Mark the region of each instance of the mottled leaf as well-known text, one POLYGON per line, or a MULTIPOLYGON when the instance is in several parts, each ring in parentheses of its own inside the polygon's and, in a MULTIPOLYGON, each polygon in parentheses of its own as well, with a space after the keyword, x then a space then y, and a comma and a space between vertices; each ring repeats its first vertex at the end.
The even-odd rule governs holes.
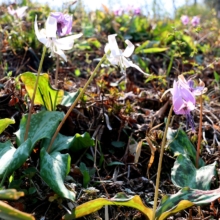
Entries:
POLYGON ((102 208, 103 206, 108 205, 128 206, 129 207, 135 208, 142 212, 146 217, 146 219, 151 219, 152 215, 152 209, 149 208, 145 206, 139 196, 135 196, 125 200, 123 196, 120 201, 120 197, 119 197, 116 202, 113 198, 112 200, 110 199, 100 198, 84 203, 83 204, 78 206, 74 209, 73 209, 71 214, 66 214, 64 218, 66 220, 70 220, 84 216, 92 213, 102 208))
MULTIPOLYGON (((63 90, 57 90, 51 87, 50 83, 49 82, 49 75, 45 73, 45 74, 40 75, 36 93, 34 104, 41 105, 45 106, 47 110, 52 111, 56 109, 56 105, 60 104, 63 98, 64 92, 63 90)), ((25 87, 27 91, 29 96, 32 98, 35 84, 37 78, 36 74, 35 74, 31 72, 27 72, 22 74, 21 75, 21 79, 25 85, 25 87)))
POLYGON ((14 189, 3 189, 5 190, 0 190, 0 199, 16 200, 23 196, 24 196, 24 192, 19 192, 14 189))
POLYGON ((216 175, 216 161, 212 164, 205 166, 201 167, 200 169, 196 169, 191 160, 187 158, 182 155, 179 155, 176 160, 172 169, 171 175, 171 179, 174 185, 178 187, 184 187, 186 186, 192 188, 192 189, 209 190, 210 188, 212 178, 216 175))
POLYGON ((67 107, 71 106, 72 104, 78 96, 79 94, 79 90, 76 92, 70 93, 65 91, 64 94, 64 96, 62 100, 61 105, 63 105, 67 107))
MULTIPOLYGON (((174 131, 170 129, 169 128, 167 138, 170 142, 169 144, 169 148, 174 154, 174 156, 177 156, 181 154, 186 157, 187 157, 192 161, 195 166, 196 162, 196 150, 195 148, 190 141, 188 137, 183 130, 177 130, 174 131)), ((199 167, 201 167, 205 165, 204 161, 200 158, 199 163, 199 167)))
MULTIPOLYGON (((31 140, 33 146, 36 142, 44 138, 51 138, 53 135, 59 123, 63 118, 64 117, 64 113, 63 112, 59 112, 53 111, 54 112, 48 111, 42 111, 40 112, 32 115, 30 125, 28 136, 31 140)), ((17 137, 17 144, 19 145, 24 142, 24 137, 26 128, 27 116, 28 115, 24 115, 21 120, 20 125, 20 129, 15 133, 17 137)))
POLYGON ((4 143, 0 143, 0 165, 1 163, 0 170, 0 176, 1 178, 6 171, 7 171, 7 174, 10 174, 21 166, 26 160, 29 156, 32 151, 33 147, 29 138, 25 142, 20 145, 17 149, 8 141, 4 143))
POLYGON ((41 176, 43 179, 54 192, 60 196, 71 200, 75 200, 75 192, 69 190, 65 187, 64 183, 64 179, 69 172, 70 170, 70 161, 71 159, 69 154, 62 154, 58 152, 56 152, 49 154, 46 152, 45 148, 42 148, 40 154, 40 172, 41 176))

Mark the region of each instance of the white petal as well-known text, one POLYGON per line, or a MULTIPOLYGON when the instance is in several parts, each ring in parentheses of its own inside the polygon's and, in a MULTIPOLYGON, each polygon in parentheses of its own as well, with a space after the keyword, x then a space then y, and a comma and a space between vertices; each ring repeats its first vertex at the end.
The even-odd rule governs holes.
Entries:
POLYGON ((39 32, 37 21, 37 15, 35 18, 34 29, 35 27, 35 33, 37 37, 38 40, 45 45, 46 45, 48 40, 47 41, 46 34, 42 34, 45 32, 45 29, 43 29, 39 32))
POLYGON ((135 47, 134 46, 129 40, 126 40, 125 42, 128 46, 126 48, 123 53, 123 56, 128 57, 130 57, 131 56, 133 52, 135 47))
POLYGON ((115 38, 117 35, 118 34, 113 34, 108 36, 109 48, 111 51, 112 56, 116 56, 121 54, 121 53, 118 46, 117 42, 115 38))
POLYGON ((81 32, 80 34, 73 35, 57 39, 54 41, 57 47, 59 47, 59 49, 65 50, 69 50, 73 47, 74 41, 74 39, 76 39, 82 36, 81 32))
POLYGON ((67 62, 67 58, 64 52, 62 52, 64 51, 58 48, 55 49, 57 50, 52 51, 57 54, 61 57, 67 62))
POLYGON ((23 6, 23 7, 18 8, 16 11, 17 16, 20 18, 22 18, 25 14, 25 12, 28 7, 27 6, 23 6))
POLYGON ((47 18, 46 25, 46 36, 50 38, 56 38, 57 26, 57 21, 54 17, 50 16, 47 18))
POLYGON ((130 67, 131 67, 135 68, 141 72, 145 75, 149 76, 150 75, 141 70, 141 68, 137 65, 132 62, 133 61, 128 61, 130 65, 130 67))

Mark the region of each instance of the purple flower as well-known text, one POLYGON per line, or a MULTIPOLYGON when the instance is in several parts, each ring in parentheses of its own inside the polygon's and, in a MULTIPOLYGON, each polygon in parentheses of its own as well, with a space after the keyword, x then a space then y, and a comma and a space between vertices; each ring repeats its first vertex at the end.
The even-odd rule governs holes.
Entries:
POLYGON ((188 89, 182 86, 181 83, 177 82, 174 79, 173 89, 171 90, 172 96, 172 98, 174 109, 175 114, 180 115, 185 115, 187 120, 187 130, 190 124, 191 128, 194 130, 195 127, 193 117, 192 119, 191 111, 195 109, 195 101, 196 103, 195 97, 192 92, 188 89))
POLYGON ((189 17, 186 15, 182 15, 181 18, 181 22, 185 25, 187 25, 189 22, 189 17))
POLYGON ((53 12, 49 14, 51 15, 50 16, 56 19, 57 23, 57 35, 60 36, 64 36, 70 34, 72 29, 72 16, 68 15, 69 14, 64 14, 60 12, 53 12))
POLYGON ((141 9, 138 7, 136 7, 136 9, 135 7, 133 11, 134 15, 138 15, 136 16, 141 15, 141 9))
POLYGON ((194 80, 193 82, 190 78, 187 82, 186 80, 182 74, 178 76, 178 83, 183 87, 187 89, 192 92, 195 96, 201 95, 207 91, 207 87, 206 89, 204 82, 201 80, 199 80, 199 85, 195 87, 194 84, 194 80))
POLYGON ((199 25, 200 21, 200 17, 196 16, 194 16, 191 21, 192 26, 193 26, 195 27, 199 25))

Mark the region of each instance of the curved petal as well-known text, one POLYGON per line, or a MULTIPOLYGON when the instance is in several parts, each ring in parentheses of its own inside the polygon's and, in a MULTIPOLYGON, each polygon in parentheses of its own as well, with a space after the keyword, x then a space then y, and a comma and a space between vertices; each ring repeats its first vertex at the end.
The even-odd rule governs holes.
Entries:
POLYGON ((123 53, 122 52, 123 56, 128 57, 130 57, 132 54, 134 50, 135 46, 128 40, 127 40, 124 42, 128 45, 127 46, 123 53))
POLYGON ((135 68, 139 71, 145 75, 150 75, 146 73, 142 70, 141 69, 138 65, 134 64, 132 61, 128 61, 125 57, 123 57, 123 61, 126 67, 126 68, 131 67, 135 68))
POLYGON ((74 41, 74 39, 76 39, 82 36, 82 33, 74 35, 72 35, 70 36, 57 39, 55 41, 56 46, 60 48, 59 49, 65 50, 69 50, 73 47, 74 41))
POLYGON ((45 27, 46 27, 46 36, 49 38, 56 38, 57 26, 57 21, 54 17, 50 16, 47 18, 47 19, 45 27))
POLYGON ((67 58, 64 52, 62 52, 64 51, 60 49, 55 47, 53 51, 53 52, 57 54, 61 57, 67 62, 67 58))
POLYGON ((121 52, 120 52, 115 36, 116 38, 117 34, 111 34, 113 35, 108 35, 108 37, 109 47, 113 56, 121 55, 121 52))
POLYGON ((34 26, 36 37, 37 35, 37 39, 46 46, 48 39, 46 37, 45 29, 43 29, 40 31, 39 32, 37 21, 37 17, 36 15, 35 20, 34 26))

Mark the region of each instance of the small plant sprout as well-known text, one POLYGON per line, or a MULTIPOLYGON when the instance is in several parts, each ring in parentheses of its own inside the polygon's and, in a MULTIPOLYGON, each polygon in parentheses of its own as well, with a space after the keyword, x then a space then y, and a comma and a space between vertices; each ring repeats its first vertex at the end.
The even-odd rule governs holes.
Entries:
POLYGON ((57 54, 62 57, 66 62, 67 60, 67 58, 63 50, 70 50, 73 46, 75 38, 76 39, 82 36, 82 33, 61 38, 57 38, 57 19, 51 16, 48 17, 45 25, 45 29, 41 29, 39 32, 37 21, 37 15, 35 18, 35 32, 37 37, 39 41, 45 45, 49 50, 51 52, 51 56, 55 56, 55 54, 57 54))
POLYGON ((105 47, 105 53, 107 54, 107 58, 110 63, 115 66, 119 66, 121 70, 121 71, 124 75, 126 72, 126 68, 130 67, 134 67, 135 68, 144 74, 148 76, 148 74, 141 70, 139 66, 135 64, 131 61, 127 59, 127 58, 131 56, 133 52, 135 47, 134 46, 129 40, 127 40, 124 42, 128 45, 127 46, 123 52, 121 49, 119 49, 115 36, 116 38, 117 34, 113 34, 108 36, 108 42, 105 47))

